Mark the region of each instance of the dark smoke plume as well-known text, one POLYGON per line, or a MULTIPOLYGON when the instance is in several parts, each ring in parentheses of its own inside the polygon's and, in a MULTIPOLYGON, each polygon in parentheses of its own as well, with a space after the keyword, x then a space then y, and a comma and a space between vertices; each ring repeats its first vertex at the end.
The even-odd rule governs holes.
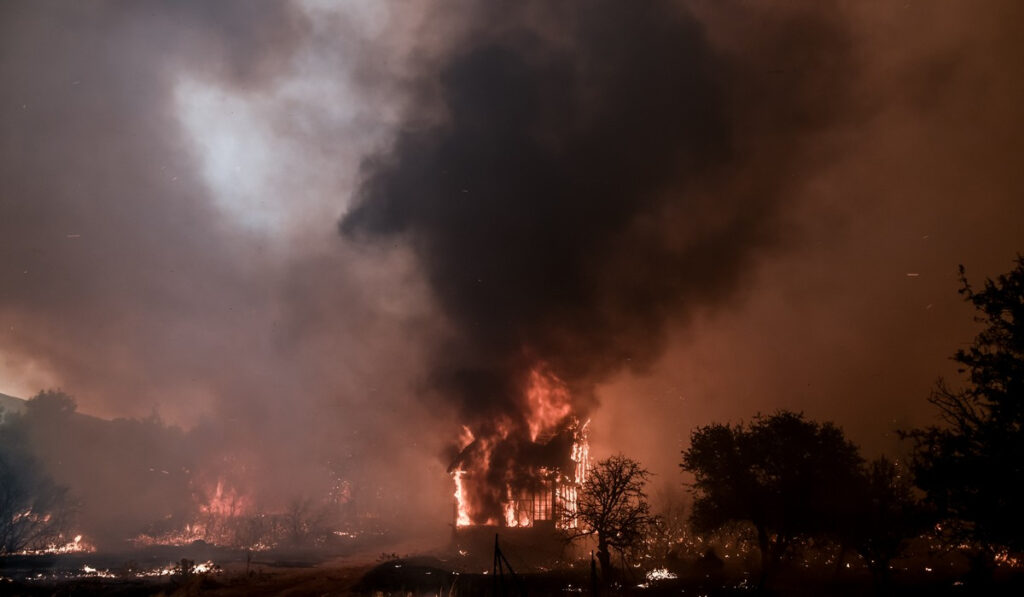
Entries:
POLYGON ((777 244, 782 234, 774 218, 787 199, 804 137, 831 121, 842 100, 842 77, 850 72, 843 31, 817 10, 814 17, 796 14, 764 19, 743 43, 760 57, 754 68, 737 53, 715 48, 696 18, 672 2, 576 2, 553 8, 517 4, 482 12, 481 24, 456 45, 433 76, 422 81, 420 106, 439 95, 444 117, 433 120, 413 112, 391 150, 364 163, 365 177, 353 207, 339 224, 343 234, 371 241, 399 237, 413 244, 439 303, 455 330, 450 342, 436 353, 434 389, 456 402, 468 421, 477 423, 522 411, 528 370, 542 362, 569 385, 582 411, 592 402, 593 385, 623 367, 644 368, 663 350, 665 324, 730 296, 740 287, 759 250, 777 244))

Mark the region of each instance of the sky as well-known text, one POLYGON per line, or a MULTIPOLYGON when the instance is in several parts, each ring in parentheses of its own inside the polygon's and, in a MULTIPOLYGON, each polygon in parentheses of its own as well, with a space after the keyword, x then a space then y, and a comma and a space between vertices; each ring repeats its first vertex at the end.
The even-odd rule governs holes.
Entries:
POLYGON ((895 430, 934 421, 926 397, 938 376, 956 377, 948 357, 977 333, 970 308, 957 296, 959 263, 972 281, 1007 271, 1024 247, 1024 81, 1024 43, 1015 30, 1024 9, 1018 2, 653 2, 642 7, 613 2, 310 2, 4 2, 0 21, 0 392, 25 397, 57 386, 76 396, 80 411, 105 418, 158 415, 187 428, 207 419, 230 420, 239 443, 283 462, 331 449, 341 437, 372 436, 379 461, 398 477, 446 492, 445 452, 462 424, 477 426, 521 408, 523 373, 542 361, 571 387, 579 412, 591 417, 595 455, 625 452, 645 462, 665 486, 679 487, 678 456, 694 427, 786 408, 838 423, 868 454, 900 452, 895 430))

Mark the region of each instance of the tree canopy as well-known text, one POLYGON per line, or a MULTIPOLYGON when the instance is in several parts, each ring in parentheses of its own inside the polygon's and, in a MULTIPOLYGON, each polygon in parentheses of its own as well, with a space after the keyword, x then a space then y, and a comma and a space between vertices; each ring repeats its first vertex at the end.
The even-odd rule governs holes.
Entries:
POLYGON ((41 549, 70 542, 68 535, 74 512, 74 504, 69 495, 68 488, 55 482, 44 470, 40 462, 27 450, 21 425, 22 414, 0 424, 0 556, 16 553, 23 550, 41 549))
POLYGON ((1005 548, 1017 551, 1024 550, 1024 433, 1024 257, 1017 257, 1015 269, 994 279, 986 279, 979 290, 969 283, 961 265, 961 294, 977 311, 976 320, 984 326, 970 346, 956 351, 952 358, 966 382, 956 388, 940 378, 929 400, 940 412, 942 424, 912 431, 908 434, 914 441, 913 469, 916 484, 926 492, 927 499, 948 522, 946 526, 960 541, 969 541, 984 549, 1005 548))
POLYGON ((767 416, 757 416, 750 425, 713 424, 699 428, 692 433, 690 448, 683 452, 682 469, 695 475, 692 490, 695 497, 691 519, 696 531, 711 531, 731 522, 749 522, 756 531, 762 558, 762 573, 766 575, 798 540, 832 532, 838 525, 838 519, 848 514, 862 462, 856 446, 846 439, 842 431, 831 423, 819 423, 805 419, 803 415, 786 410, 767 416))
POLYGON ((597 462, 590 472, 579 496, 577 514, 581 526, 576 536, 596 535, 598 542, 598 558, 606 578, 611 574, 610 550, 623 552, 635 546, 644 539, 653 520, 644 487, 651 474, 636 461, 620 454, 597 462))
POLYGON ((887 584, 890 572, 890 563, 903 552, 911 538, 916 537, 927 528, 931 519, 928 512, 920 505, 908 473, 903 466, 883 456, 872 461, 864 467, 861 480, 852 497, 853 508, 838 539, 846 546, 852 547, 864 560, 879 589, 887 584))

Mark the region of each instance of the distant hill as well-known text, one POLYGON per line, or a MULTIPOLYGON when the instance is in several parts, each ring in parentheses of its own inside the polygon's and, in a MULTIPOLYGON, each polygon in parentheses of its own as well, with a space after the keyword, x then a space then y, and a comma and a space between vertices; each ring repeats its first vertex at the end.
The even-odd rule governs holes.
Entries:
POLYGON ((23 411, 25 407, 25 400, 15 397, 0 393, 0 423, 3 422, 7 414, 12 413, 19 413, 23 411))

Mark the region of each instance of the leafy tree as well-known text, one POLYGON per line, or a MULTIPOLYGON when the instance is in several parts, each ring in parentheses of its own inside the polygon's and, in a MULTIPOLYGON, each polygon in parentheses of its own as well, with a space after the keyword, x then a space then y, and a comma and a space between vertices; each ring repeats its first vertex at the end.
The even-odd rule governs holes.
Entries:
POLYGON ((996 549, 1024 550, 1024 428, 1024 257, 1018 256, 1015 269, 994 279, 986 279, 980 291, 968 283, 962 265, 960 294, 979 311, 976 320, 985 326, 969 347, 958 350, 952 358, 967 381, 962 387, 952 387, 940 378, 929 400, 938 408, 943 424, 912 431, 906 434, 914 440, 913 469, 916 484, 926 492, 927 499, 948 522, 945 526, 957 542, 969 542, 977 546, 982 554, 989 554, 996 549))
POLYGON ((326 518, 326 510, 318 508, 311 498, 294 497, 289 503, 284 515, 285 534, 292 545, 301 545, 311 543, 322 538, 323 529, 326 518))
POLYGON ((38 396, 26 402, 26 412, 10 414, 0 425, 0 555, 14 553, 27 549, 39 549, 68 542, 65 536, 69 529, 74 509, 67 487, 58 484, 45 472, 44 467, 29 448, 27 422, 32 413, 49 412, 50 408, 63 413, 67 406, 60 392, 43 392, 38 396))
POLYGON ((645 537, 650 526, 654 521, 644 488, 651 474, 636 461, 620 454, 598 462, 590 472, 578 499, 577 515, 581 526, 573 537, 596 536, 598 544, 597 555, 604 578, 610 578, 613 573, 611 562, 611 549, 622 553, 637 546, 645 537))
POLYGON ((849 510, 849 497, 857 482, 862 460, 855 445, 848 441, 840 429, 832 424, 809 421, 800 414, 780 410, 771 416, 757 416, 749 426, 712 424, 693 431, 690 448, 684 451, 681 468, 696 477, 691 489, 695 497, 691 518, 695 529, 702 532, 715 530, 730 522, 748 522, 754 527, 761 555, 762 584, 787 553, 802 540, 831 535, 849 510))
POLYGON ((907 474, 894 462, 885 457, 881 457, 867 464, 862 474, 860 484, 852 495, 854 499, 854 508, 846 522, 846 533, 841 538, 845 545, 849 545, 863 558, 871 573, 877 589, 881 592, 888 584, 890 563, 903 552, 911 538, 918 536, 928 527, 930 518, 915 496, 913 487, 907 474))
MULTIPOLYGON (((37 462, 27 454, 11 445, 6 436, 0 438, 0 474, 0 555, 16 553, 25 549, 39 549, 68 542, 66 536, 69 530, 73 511, 67 488, 56 484, 51 478, 42 472, 37 462)), ((7 435, 10 429, 0 429, 0 436, 7 435)))
POLYGON ((40 418, 64 419, 76 412, 77 404, 74 398, 60 390, 43 390, 33 397, 27 400, 25 404, 27 415, 40 418))

